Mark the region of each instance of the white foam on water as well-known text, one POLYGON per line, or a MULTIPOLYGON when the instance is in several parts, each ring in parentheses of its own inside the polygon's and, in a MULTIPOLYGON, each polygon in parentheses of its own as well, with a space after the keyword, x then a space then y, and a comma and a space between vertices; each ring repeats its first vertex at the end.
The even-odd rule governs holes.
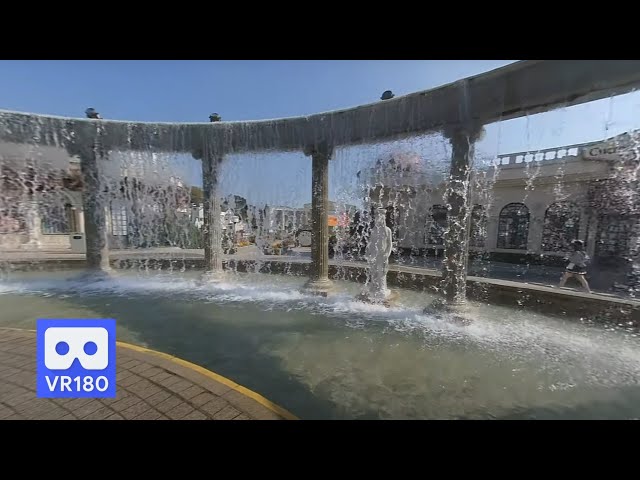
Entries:
POLYGON ((12 284, 0 283, 0 295, 2 294, 6 294, 25 293, 25 289, 23 285, 17 284, 12 284))
POLYGON ((241 281, 237 282, 219 282, 208 285, 208 299, 223 302, 231 302, 244 301, 261 302, 266 301, 286 304, 288 302, 313 299, 312 297, 295 288, 286 285, 282 286, 271 284, 252 284, 241 281))
POLYGON ((603 364, 607 364, 617 371, 640 372, 640 352, 637 339, 624 338, 619 332, 608 332, 601 328, 590 327, 528 313, 515 313, 509 321, 489 309, 478 310, 478 319, 469 325, 460 325, 446 318, 423 314, 421 310, 398 304, 390 308, 356 301, 352 295, 341 292, 326 298, 301 293, 299 286, 280 282, 258 283, 246 283, 252 280, 240 277, 235 281, 208 282, 165 274, 142 275, 138 276, 116 274, 106 278, 72 277, 68 279, 42 279, 0 282, 0 294, 32 294, 44 296, 95 295, 112 295, 124 297, 175 294, 209 303, 236 303, 249 302, 262 304, 265 310, 302 310, 343 320, 346 326, 356 329, 365 329, 377 324, 404 334, 421 336, 426 339, 458 343, 472 343, 514 358, 535 356, 546 359, 552 364, 580 359, 595 370, 601 370, 603 364))
POLYGON ((615 384, 632 380, 635 384, 640 374, 640 349, 637 339, 628 337, 619 332, 611 332, 595 327, 589 327, 565 321, 541 318, 537 321, 528 321, 517 317, 509 321, 494 321, 481 318, 469 325, 465 326, 440 318, 419 314, 413 317, 391 322, 395 329, 413 334, 435 334, 438 338, 453 342, 467 343, 470 341, 486 349, 498 352, 507 359, 522 360, 537 358, 542 370, 549 369, 557 370, 571 365, 578 366, 587 373, 591 382, 601 384, 615 384))

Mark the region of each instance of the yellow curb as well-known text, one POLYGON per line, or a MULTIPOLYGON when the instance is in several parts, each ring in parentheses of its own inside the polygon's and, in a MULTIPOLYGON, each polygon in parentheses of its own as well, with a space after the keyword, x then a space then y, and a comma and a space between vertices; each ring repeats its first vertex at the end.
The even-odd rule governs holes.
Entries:
MULTIPOLYGON (((154 354, 182 366, 190 369, 227 386, 232 389, 254 400, 268 409, 273 412, 288 420, 299 420, 299 418, 280 406, 270 401, 261 395, 218 374, 205 368, 169 354, 146 348, 120 341, 116 341, 117 346, 144 353, 154 354)), ((1 330, 23 331, 36 333, 36 330, 7 327, 0 327, 1 330)))
POLYGON ((298 420, 300 419, 285 409, 267 399, 261 395, 218 374, 205 368, 169 354, 142 347, 124 342, 116 341, 118 346, 130 349, 139 352, 152 354, 156 355, 197 372, 211 379, 223 384, 236 391, 254 400, 271 411, 288 420, 298 420))

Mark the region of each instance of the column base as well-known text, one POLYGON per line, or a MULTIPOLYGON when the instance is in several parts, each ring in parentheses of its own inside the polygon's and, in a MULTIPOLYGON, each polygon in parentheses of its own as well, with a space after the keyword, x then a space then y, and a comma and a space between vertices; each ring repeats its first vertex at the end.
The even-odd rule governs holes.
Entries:
POLYGON ((89 283, 107 280, 113 279, 114 275, 114 270, 110 266, 108 269, 96 268, 88 269, 88 270, 66 280, 77 282, 79 281, 89 283))
POLYGON ((201 275, 200 279, 201 283, 206 284, 214 284, 219 283, 226 279, 226 276, 223 270, 216 270, 212 271, 205 272, 201 275))
POLYGON ((389 290, 387 295, 382 299, 373 297, 367 292, 363 292, 356 297, 356 300, 366 303, 377 305, 382 305, 388 308, 392 306, 395 302, 399 296, 398 292, 393 290, 389 290))
POLYGON ((463 325, 470 325, 475 319, 473 315, 473 309, 466 302, 450 303, 443 299, 439 298, 423 309, 423 314, 433 316, 439 319, 444 319, 453 323, 463 325))
POLYGON ((303 288, 303 292, 309 294, 325 297, 332 292, 334 287, 332 282, 327 279, 312 279, 305 284, 303 288))
POLYGON ((113 272, 114 268, 109 264, 105 264, 107 265, 103 265, 95 267, 87 267, 87 274, 91 275, 92 274, 97 274, 101 272, 105 272, 108 273, 113 272))

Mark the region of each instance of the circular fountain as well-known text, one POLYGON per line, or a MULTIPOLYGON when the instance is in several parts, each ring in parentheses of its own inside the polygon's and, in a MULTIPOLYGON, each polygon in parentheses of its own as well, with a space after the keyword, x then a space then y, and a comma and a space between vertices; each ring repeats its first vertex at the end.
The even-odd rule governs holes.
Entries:
MULTIPOLYGON (((635 302, 468 276, 474 145, 483 124, 630 91, 640 82, 639 62, 614 62, 605 69, 596 62, 550 62, 526 61, 443 87, 351 109, 296 118, 246 122, 213 121, 199 124, 130 123, 93 118, 73 119, 0 111, 0 158, 4 176, 0 202, 3 218, 36 219, 21 208, 68 188, 70 172, 49 164, 48 148, 80 161, 82 180, 77 205, 60 200, 47 211, 42 227, 55 232, 49 218, 82 219, 85 225, 73 225, 86 234, 86 253, 75 257, 24 250, 20 255, 14 250, 2 257, 4 277, 0 285, 0 307, 5 325, 30 328, 38 317, 116 318, 120 338, 172 353, 209 368, 264 394, 302 418, 638 418, 640 359, 636 329, 640 307, 635 302), (393 190, 403 199, 377 212, 371 229, 367 218, 365 258, 329 257, 329 221, 339 223, 329 201, 331 163, 349 148, 398 142, 433 131, 444 132, 448 146, 442 195, 447 225, 429 223, 426 235, 443 239, 441 271, 391 262, 394 228, 386 217, 423 213, 416 194, 422 187, 431 196, 440 188, 419 183, 392 190, 387 183, 375 192, 388 197, 393 190), (312 251, 281 258, 267 258, 257 251, 226 255, 223 250, 222 188, 235 156, 255 153, 296 152, 311 165, 311 202, 308 212, 252 206, 242 218, 270 242, 286 242, 272 226, 298 223, 312 225, 312 251), (201 205, 193 205, 194 191, 175 170, 188 169, 195 158, 202 173, 201 205), (21 154, 36 165, 27 176, 2 150, 6 146, 26 145, 21 154), (473 321, 455 322, 462 308, 473 321), (203 228, 193 228, 193 217, 202 218, 203 228), (592 325, 598 319, 609 320, 610 326, 592 325), (366 281, 364 295, 357 281, 366 281), (71 215, 80 206, 83 216, 71 215)), ((3 220, 4 234, 20 239, 24 228, 3 220)), ((405 238, 424 233, 413 230, 405 238)))

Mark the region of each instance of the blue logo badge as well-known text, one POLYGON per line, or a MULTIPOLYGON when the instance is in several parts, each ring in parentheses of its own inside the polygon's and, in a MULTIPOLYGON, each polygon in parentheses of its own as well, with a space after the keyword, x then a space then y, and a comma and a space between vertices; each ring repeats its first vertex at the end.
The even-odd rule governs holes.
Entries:
POLYGON ((37 319, 37 397, 46 398, 114 398, 116 394, 116 324, 114 319, 37 319))

